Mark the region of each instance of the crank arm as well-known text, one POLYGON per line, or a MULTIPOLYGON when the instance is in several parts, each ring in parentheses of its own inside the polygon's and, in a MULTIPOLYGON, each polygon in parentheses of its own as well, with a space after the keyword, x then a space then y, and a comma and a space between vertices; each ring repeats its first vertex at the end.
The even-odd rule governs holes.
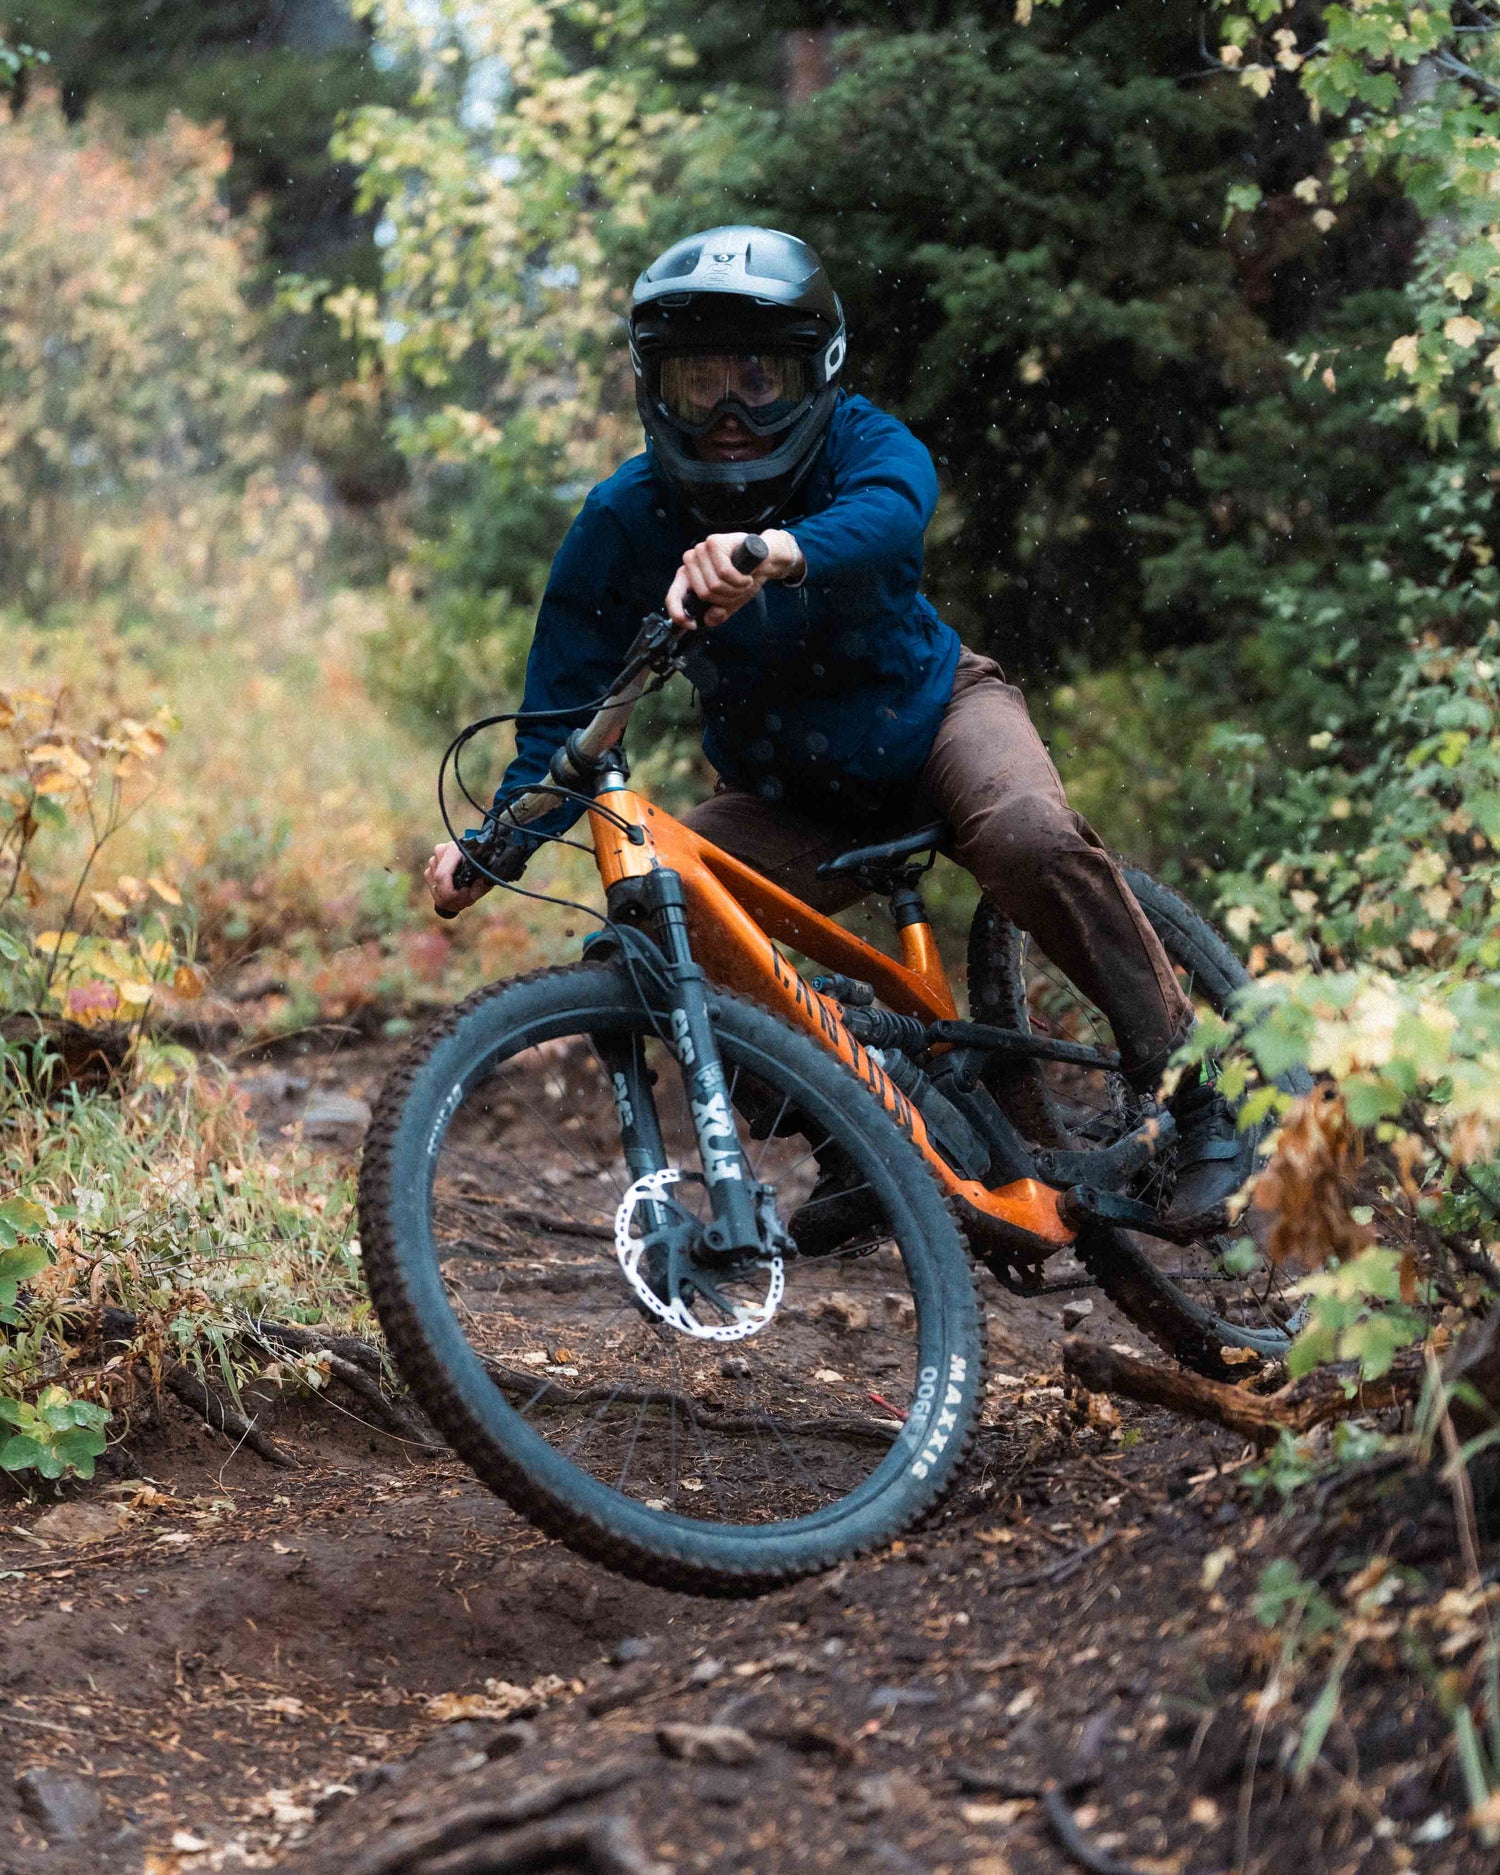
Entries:
POLYGON ((1037 1174, 1051 1184, 1115 1193, 1161 1154, 1162 1150, 1177 1137, 1174 1116, 1164 1111, 1147 1119, 1140 1127, 1108 1147, 1089 1150, 1040 1149, 1033 1155, 1037 1174))
POLYGON ((940 1043, 970 1047, 989 1053, 1027 1059, 1045 1059, 1105 1070, 1119 1069, 1120 1058, 1117 1052, 985 1024, 959 1020, 941 1020, 927 1026, 923 1034, 926 1044, 940 1043))
POLYGON ((1204 1230, 1174 1226, 1159 1212, 1150 1206, 1123 1195, 1080 1183, 1061 1193, 1058 1203, 1059 1216, 1075 1231, 1090 1224, 1109 1224, 1156 1237, 1162 1240, 1184 1245, 1203 1242, 1204 1230))

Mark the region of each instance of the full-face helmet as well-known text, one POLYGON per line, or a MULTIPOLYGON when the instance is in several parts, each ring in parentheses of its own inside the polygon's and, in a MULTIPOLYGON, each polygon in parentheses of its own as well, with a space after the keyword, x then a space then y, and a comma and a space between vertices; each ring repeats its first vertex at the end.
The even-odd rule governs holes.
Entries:
POLYGON ((675 243, 646 269, 635 283, 630 318, 630 344, 640 416, 658 464, 695 518, 711 531, 752 530, 768 524, 784 510, 817 455, 837 398, 847 339, 842 309, 815 251, 793 236, 757 226, 733 225, 694 234, 675 243), (703 438, 729 415, 770 446, 764 455, 737 461, 707 461, 698 451, 703 438))

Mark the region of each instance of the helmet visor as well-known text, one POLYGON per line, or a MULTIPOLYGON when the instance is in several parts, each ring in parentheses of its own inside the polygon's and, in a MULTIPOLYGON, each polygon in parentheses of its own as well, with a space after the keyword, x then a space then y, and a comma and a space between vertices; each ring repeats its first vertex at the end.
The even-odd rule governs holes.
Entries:
POLYGON ((811 362, 805 353, 789 351, 723 352, 697 351, 667 354, 661 359, 658 396, 667 413, 686 429, 700 430, 733 405, 759 431, 770 431, 796 417, 813 390, 811 362))

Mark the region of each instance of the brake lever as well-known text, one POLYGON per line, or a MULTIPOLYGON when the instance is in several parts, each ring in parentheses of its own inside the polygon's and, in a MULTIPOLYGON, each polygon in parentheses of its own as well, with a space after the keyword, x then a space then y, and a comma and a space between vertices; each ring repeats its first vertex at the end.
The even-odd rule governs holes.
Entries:
MULTIPOLYGON (((627 653, 624 667, 615 681, 614 692, 618 695, 647 668, 662 678, 687 670, 692 655, 688 648, 697 636, 696 628, 679 626, 667 613, 659 611, 645 617, 627 653)), ((461 856, 451 881, 456 889, 464 889, 488 875, 482 870, 489 849, 477 841, 472 848, 461 840, 461 856)), ((765 559, 769 550, 761 536, 750 534, 735 551, 732 562, 741 573, 752 573, 765 559)), ((683 605, 699 627, 709 606, 690 590, 683 605)), ((712 693, 711 669, 696 686, 705 697, 712 693)), ((439 916, 448 920, 459 914, 444 910, 439 916)))

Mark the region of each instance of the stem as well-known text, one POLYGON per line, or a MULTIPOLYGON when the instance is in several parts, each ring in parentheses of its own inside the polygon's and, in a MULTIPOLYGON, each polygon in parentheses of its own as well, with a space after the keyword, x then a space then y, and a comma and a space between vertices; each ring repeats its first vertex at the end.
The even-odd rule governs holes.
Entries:
POLYGON ((1436 62, 1446 75, 1456 78, 1472 86, 1484 96, 1493 100, 1500 100, 1500 88, 1454 54, 1447 51, 1441 51, 1433 55, 1436 62))
MULTIPOLYGON (((1465 1166, 1454 1160, 1425 1119, 1409 1107, 1403 1114, 1403 1119, 1431 1150, 1443 1165, 1477 1197, 1493 1217, 1500 1221, 1500 1199, 1475 1179, 1465 1166)), ((1460 1245, 1445 1233, 1444 1241, 1471 1273, 1480 1276, 1492 1287, 1496 1286, 1497 1272, 1489 1260, 1460 1245)))
POLYGON ((1483 1586, 1472 1492, 1467 1469, 1462 1459, 1462 1448, 1448 1411, 1446 1397, 1435 1357, 1429 1348, 1427 1355, 1431 1383, 1437 1391, 1439 1417, 1438 1428, 1447 1461, 1443 1471, 1453 1499, 1455 1519, 1469 1588, 1482 1591, 1483 1586))
MULTIPOLYGON (((87 880, 100 853, 121 824, 118 811, 121 791, 120 781, 117 774, 113 779, 110 813, 101 833, 91 796, 84 798, 93 841, 90 850, 75 884, 61 927, 63 932, 70 930, 78 903, 87 880)), ((43 984, 43 997, 50 990, 61 953, 60 944, 53 952, 43 984)))
POLYGON ((18 891, 20 876, 24 868, 26 856, 36 836, 37 827, 31 812, 38 797, 34 788, 15 824, 17 828, 15 862, 9 885, 0 904, 0 909, 7 907, 18 891), (28 825, 33 830, 28 835, 24 830, 28 825))

